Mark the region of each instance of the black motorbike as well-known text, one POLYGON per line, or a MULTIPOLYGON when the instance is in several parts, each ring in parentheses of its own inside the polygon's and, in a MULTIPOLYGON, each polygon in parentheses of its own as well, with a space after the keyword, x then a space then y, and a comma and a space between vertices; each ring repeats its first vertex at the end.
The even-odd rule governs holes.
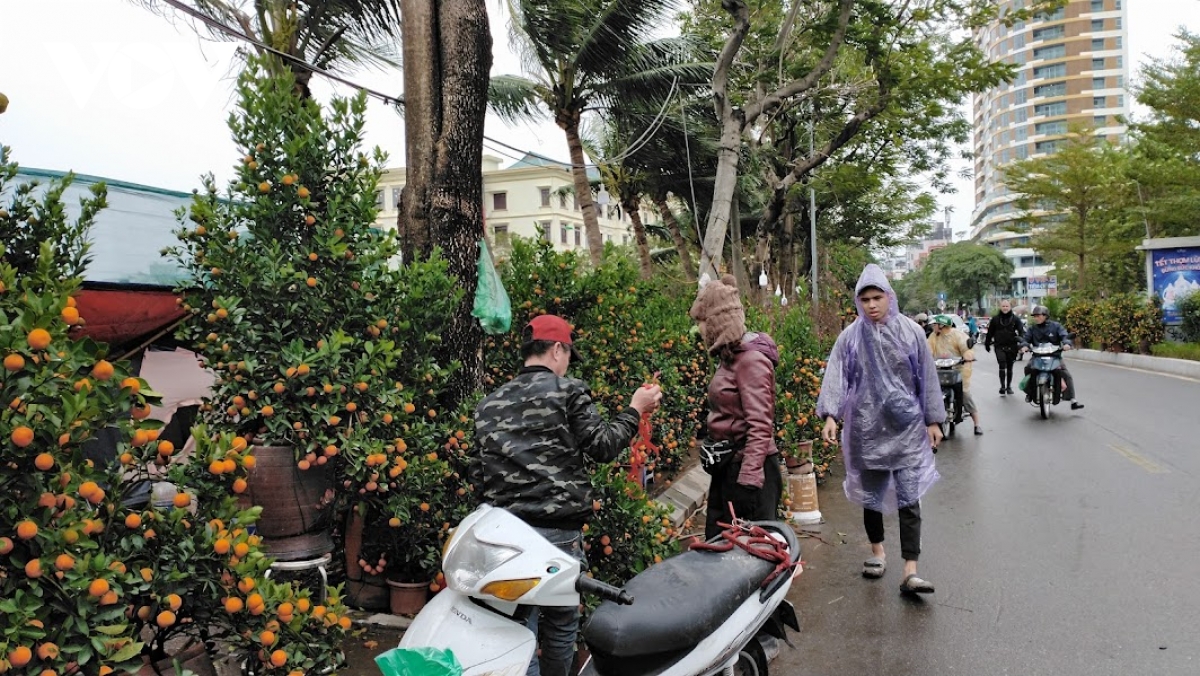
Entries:
POLYGON ((1050 343, 1042 343, 1029 348, 1032 355, 1029 371, 1030 382, 1026 391, 1031 398, 1029 403, 1038 408, 1042 419, 1049 418, 1049 407, 1060 403, 1063 385, 1061 374, 1063 366, 1063 346, 1050 343))
POLYGON ((948 438, 953 436, 957 424, 962 421, 963 407, 963 386, 962 365, 965 361, 959 357, 934 359, 942 392, 948 421, 943 425, 943 435, 948 438))

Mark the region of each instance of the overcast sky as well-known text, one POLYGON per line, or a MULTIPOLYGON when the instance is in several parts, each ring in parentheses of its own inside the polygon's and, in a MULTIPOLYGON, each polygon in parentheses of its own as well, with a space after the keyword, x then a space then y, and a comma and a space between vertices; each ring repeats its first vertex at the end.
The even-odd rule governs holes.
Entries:
MULTIPOLYGON (((0 142, 12 146, 15 159, 25 166, 78 172, 184 191, 200 186, 198 176, 211 171, 220 179, 228 178, 238 156, 230 140, 225 121, 233 103, 234 45, 200 38, 182 18, 171 22, 136 5, 132 0, 0 0, 5 50, 0 60, 0 88, 11 100, 8 112, 0 117, 0 142)), ((1178 26, 1200 30, 1200 0, 1128 0, 1132 74, 1149 58, 1167 56, 1178 26)), ((512 145, 564 160, 568 157, 562 132, 551 123, 510 127, 489 117, 486 134, 512 145)), ((403 124, 396 112, 373 99, 368 111, 367 142, 385 149, 394 167, 403 163, 403 124)), ((497 0, 489 0, 495 48, 494 74, 519 72, 518 61, 508 48, 507 28, 497 0)), ((963 180, 958 194, 944 197, 943 204, 953 207, 952 224, 955 231, 968 229, 973 196, 969 180, 963 180)), ((401 94, 400 74, 364 71, 348 77, 379 91, 401 94)), ((350 91, 314 77, 314 90, 319 98, 350 91)))

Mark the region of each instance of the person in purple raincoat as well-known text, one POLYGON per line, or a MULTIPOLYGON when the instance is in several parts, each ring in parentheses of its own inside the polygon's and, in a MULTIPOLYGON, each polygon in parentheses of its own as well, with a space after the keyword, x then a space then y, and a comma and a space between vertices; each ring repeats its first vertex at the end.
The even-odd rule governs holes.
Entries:
POLYGON ((824 420, 823 439, 832 444, 838 443, 839 422, 846 477, 843 488, 848 499, 864 507, 864 524, 871 546, 871 556, 864 562, 863 577, 882 578, 885 571, 884 514, 899 511, 901 552, 905 562, 901 590, 910 593, 933 593, 933 584, 917 576, 922 521, 920 499, 938 478, 933 454, 942 437, 940 426, 947 419, 934 362, 921 326, 899 313, 896 296, 881 268, 872 264, 865 267, 855 288, 859 318, 840 333, 827 364, 816 412, 824 420))

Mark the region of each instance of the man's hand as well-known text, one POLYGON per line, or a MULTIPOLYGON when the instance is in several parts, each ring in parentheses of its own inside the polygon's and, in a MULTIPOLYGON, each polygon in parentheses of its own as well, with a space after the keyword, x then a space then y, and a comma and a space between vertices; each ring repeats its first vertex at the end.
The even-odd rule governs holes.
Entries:
POLYGON ((663 395, 661 388, 658 384, 648 384, 640 387, 633 394, 630 405, 642 415, 653 413, 659 406, 663 395))
POLYGON ((936 450, 943 438, 941 426, 937 424, 929 424, 927 427, 931 448, 936 450))
POLYGON ((838 425, 835 419, 831 417, 827 417, 822 432, 822 437, 827 444, 836 445, 838 442, 838 425))

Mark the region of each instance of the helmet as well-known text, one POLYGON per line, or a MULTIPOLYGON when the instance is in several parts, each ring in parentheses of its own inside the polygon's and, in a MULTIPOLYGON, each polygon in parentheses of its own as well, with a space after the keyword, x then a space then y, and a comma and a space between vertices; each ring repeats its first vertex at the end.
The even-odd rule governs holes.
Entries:
POLYGON ((930 319, 926 313, 918 313, 915 317, 915 321, 919 323, 925 323, 930 319))
POLYGON ((1030 315, 1044 315, 1049 318, 1049 312, 1047 307, 1043 305, 1035 305, 1031 311, 1030 315))
POLYGON ((952 326, 954 325, 953 321, 949 315, 941 314, 934 317, 934 322, 940 325, 947 326, 952 326))

